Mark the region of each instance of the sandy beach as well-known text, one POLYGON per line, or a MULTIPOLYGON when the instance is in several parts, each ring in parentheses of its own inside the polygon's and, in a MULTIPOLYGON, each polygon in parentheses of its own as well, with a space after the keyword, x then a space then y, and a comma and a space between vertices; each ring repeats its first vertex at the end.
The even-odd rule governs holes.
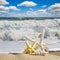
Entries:
POLYGON ((38 55, 40 56, 34 55, 22 54, 0 54, 0 60, 60 60, 60 52, 51 52, 45 56, 42 56, 38 55))

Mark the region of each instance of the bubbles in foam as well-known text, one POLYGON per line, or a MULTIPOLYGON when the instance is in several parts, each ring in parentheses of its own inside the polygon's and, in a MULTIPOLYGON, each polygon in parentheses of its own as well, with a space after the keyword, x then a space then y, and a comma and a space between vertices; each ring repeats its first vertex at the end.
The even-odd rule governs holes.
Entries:
POLYGON ((47 33, 45 34, 47 35, 51 33, 51 35, 53 35, 57 32, 59 34, 59 38, 60 36, 59 32, 60 32, 59 26, 60 20, 58 19, 54 19, 56 20, 27 20, 21 21, 23 20, 19 21, 6 21, 8 20, 2 21, 4 20, 0 21, 0 40, 6 41, 4 40, 11 40, 9 41, 14 40, 19 40, 23 39, 25 35, 35 38, 38 36, 40 32, 37 32, 34 28, 34 27, 37 28, 37 27, 39 28, 36 30, 41 30, 41 28, 38 27, 42 27, 48 27, 45 29, 47 33), (55 31, 55 32, 54 33, 54 31, 55 31))

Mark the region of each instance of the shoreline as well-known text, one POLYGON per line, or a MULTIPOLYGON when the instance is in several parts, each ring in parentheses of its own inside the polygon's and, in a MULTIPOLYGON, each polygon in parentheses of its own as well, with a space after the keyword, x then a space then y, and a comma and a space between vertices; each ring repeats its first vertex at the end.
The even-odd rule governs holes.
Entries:
POLYGON ((53 51, 49 52, 46 56, 35 55, 23 54, 14 54, 16 53, 12 54, 11 53, 9 54, 5 54, 7 53, 3 54, 0 54, 0 60, 60 60, 60 51, 56 51, 54 52, 53 51))
POLYGON ((60 56, 60 51, 49 51, 49 53, 53 55, 60 56))

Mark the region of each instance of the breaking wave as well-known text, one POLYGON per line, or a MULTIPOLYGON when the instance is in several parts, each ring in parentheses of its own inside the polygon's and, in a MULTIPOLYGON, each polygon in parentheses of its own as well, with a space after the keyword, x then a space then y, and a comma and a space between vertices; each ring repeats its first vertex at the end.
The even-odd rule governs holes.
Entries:
POLYGON ((26 36, 26 35, 31 37, 34 38, 38 38, 38 36, 42 30, 43 29, 47 30, 46 31, 45 34, 45 38, 55 38, 60 39, 60 19, 51 19, 53 20, 49 19, 50 20, 47 19, 45 20, 19 20, 21 21, 17 20, 14 21, 10 20, 12 21, 8 20, 10 21, 6 20, 0 20, 0 40, 3 41, 7 41, 5 40, 12 41, 17 41, 24 40, 24 36, 26 36))

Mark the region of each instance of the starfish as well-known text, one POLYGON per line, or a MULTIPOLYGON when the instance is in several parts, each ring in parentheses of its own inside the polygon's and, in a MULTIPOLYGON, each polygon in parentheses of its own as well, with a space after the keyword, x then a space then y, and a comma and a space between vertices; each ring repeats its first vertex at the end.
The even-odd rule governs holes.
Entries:
POLYGON ((25 37, 26 39, 34 43, 33 46, 28 45, 27 41, 26 44, 27 47, 24 51, 29 54, 32 54, 33 52, 36 53, 37 49, 41 48, 40 49, 40 54, 43 55, 47 54, 48 52, 48 48, 46 47, 45 49, 44 46, 54 44, 52 43, 45 43, 43 42, 45 31, 44 29, 40 35, 39 34, 40 42, 37 42, 31 38, 30 38, 26 36, 25 37), (34 45, 35 45, 35 46, 34 47, 34 45))
POLYGON ((27 54, 32 54, 36 52, 35 47, 34 49, 35 43, 33 43, 31 47, 28 42, 29 41, 25 41, 26 47, 27 48, 22 51, 27 54))
MULTIPOLYGON (((39 38, 40 36, 40 42, 39 43, 35 41, 31 38, 29 38, 25 36, 25 38, 36 44, 36 46, 34 48, 36 51, 39 47, 41 51, 40 50, 41 55, 43 53, 44 55, 44 53, 49 51, 47 50, 49 49, 42 47, 46 45, 46 43, 43 43, 43 41, 45 30, 42 30, 44 31, 40 34, 39 38)), ((32 52, 31 51, 31 53, 32 53, 32 52)))

